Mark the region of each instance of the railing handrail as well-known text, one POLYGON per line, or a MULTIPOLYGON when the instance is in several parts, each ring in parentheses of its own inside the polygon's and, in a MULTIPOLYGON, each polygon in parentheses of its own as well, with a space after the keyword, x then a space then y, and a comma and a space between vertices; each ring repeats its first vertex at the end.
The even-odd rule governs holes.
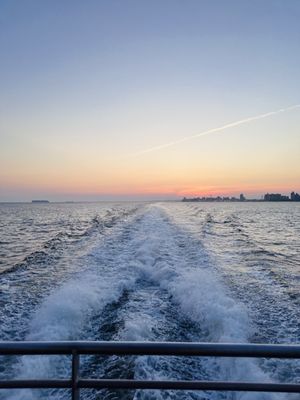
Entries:
POLYGON ((295 359, 300 358, 300 344, 270 344, 236 343, 184 342, 148 342, 126 341, 21 341, 0 341, 0 355, 71 355, 75 350, 77 354, 86 355, 90 354, 105 355, 149 355, 182 356, 203 356, 226 357, 283 358, 287 358, 295 359))
POLYGON ((68 341, 46 342, 38 341, 32 342, 28 341, 16 342, 0 341, 0 356, 21 355, 72 355, 72 371, 70 379, 64 379, 0 380, 0 389, 25 388, 35 389, 40 388, 57 388, 72 389, 72 400, 79 400, 80 390, 85 388, 104 389, 134 389, 188 390, 237 391, 276 392, 300 393, 300 383, 251 382, 219 381, 191 381, 149 380, 95 379, 81 379, 79 369, 80 355, 120 355, 187 356, 218 357, 240 357, 300 359, 300 345, 235 343, 163 342, 113 342, 103 341, 99 342, 85 341, 68 341))

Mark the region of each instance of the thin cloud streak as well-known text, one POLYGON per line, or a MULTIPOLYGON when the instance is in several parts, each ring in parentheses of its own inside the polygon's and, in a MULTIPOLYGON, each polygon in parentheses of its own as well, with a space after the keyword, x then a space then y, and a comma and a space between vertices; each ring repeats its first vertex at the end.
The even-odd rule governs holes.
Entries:
POLYGON ((184 137, 180 139, 160 145, 155 146, 132 154, 132 156, 137 156, 156 151, 164 149, 194 139, 204 136, 223 131, 241 125, 257 120, 263 119, 277 114, 295 109, 300 108, 300 103, 295 105, 291 106, 277 110, 251 117, 246 118, 241 120, 224 125, 220 127, 210 129, 200 133, 193 135, 184 137))

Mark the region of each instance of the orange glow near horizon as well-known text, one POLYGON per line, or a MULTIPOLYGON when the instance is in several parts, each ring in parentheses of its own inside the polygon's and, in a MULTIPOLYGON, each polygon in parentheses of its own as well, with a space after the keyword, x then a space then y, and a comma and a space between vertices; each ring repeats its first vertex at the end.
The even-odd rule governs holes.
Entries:
POLYGON ((208 185, 207 183, 186 185, 184 182, 174 182, 170 184, 166 182, 137 182, 133 179, 126 181, 121 184, 115 184, 115 182, 110 182, 96 184, 94 181, 77 182, 75 178, 74 181, 64 181, 46 180, 42 183, 39 179, 27 183, 16 180, 13 182, 7 182, 7 187, 11 190, 21 189, 29 195, 39 193, 41 197, 52 195, 58 195, 68 198, 75 198, 79 196, 82 198, 98 197, 101 199, 102 195, 109 199, 109 196, 122 198, 139 197, 146 199, 148 198, 167 199, 180 199, 184 197, 237 196, 241 193, 250 198, 259 198, 264 194, 268 192, 273 193, 283 193, 288 194, 292 191, 297 191, 296 182, 285 185, 278 185, 274 184, 270 185, 262 183, 249 185, 241 183, 240 185, 208 185))
MULTIPOLYGON (((13 148, 1 159, 0 178, 1 199, 14 199, 36 197, 67 198, 98 198, 111 196, 115 198, 172 198, 214 196, 238 196, 241 192, 246 196, 260 198, 265 192, 279 192, 287 194, 294 190, 299 192, 300 172, 298 167, 299 137, 296 123, 300 116, 294 111, 295 122, 290 129, 290 141, 278 133, 277 141, 270 139, 270 131, 275 130, 277 121, 259 121, 255 127, 243 126, 232 132, 220 135, 210 135, 164 149, 160 149, 135 157, 124 157, 130 153, 123 143, 115 143, 106 147, 96 146, 88 141, 80 146, 76 144, 70 151, 68 142, 62 138, 59 152, 49 138, 44 142, 35 143, 34 156, 29 144, 24 142, 23 150, 16 155, 13 148)), ((280 113, 282 126, 286 123, 286 114, 280 113)))

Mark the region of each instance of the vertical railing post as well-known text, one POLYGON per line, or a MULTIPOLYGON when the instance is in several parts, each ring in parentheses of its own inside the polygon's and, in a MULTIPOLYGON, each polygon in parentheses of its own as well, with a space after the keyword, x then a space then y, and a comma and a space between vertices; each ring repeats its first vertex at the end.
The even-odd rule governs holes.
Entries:
POLYGON ((80 362, 79 355, 75 349, 72 353, 72 400, 79 400, 80 398, 80 392, 78 387, 79 371, 80 362))

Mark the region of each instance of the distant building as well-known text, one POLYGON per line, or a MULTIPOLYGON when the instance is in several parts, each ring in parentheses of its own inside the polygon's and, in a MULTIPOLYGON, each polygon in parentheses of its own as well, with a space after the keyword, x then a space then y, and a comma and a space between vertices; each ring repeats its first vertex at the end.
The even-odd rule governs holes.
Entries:
POLYGON ((245 194, 240 194, 240 201, 245 201, 246 199, 244 195, 245 194))
POLYGON ((239 199, 235 197, 223 197, 219 196, 215 197, 210 196, 210 197, 201 197, 187 198, 185 197, 181 200, 184 202, 232 202, 239 201, 239 199))
POLYGON ((300 201, 300 195, 298 193, 292 192, 291 195, 291 201, 300 201))
POLYGON ((275 194, 273 193, 270 194, 268 193, 264 195, 264 200, 267 201, 289 201, 290 199, 289 197, 278 193, 275 194))

